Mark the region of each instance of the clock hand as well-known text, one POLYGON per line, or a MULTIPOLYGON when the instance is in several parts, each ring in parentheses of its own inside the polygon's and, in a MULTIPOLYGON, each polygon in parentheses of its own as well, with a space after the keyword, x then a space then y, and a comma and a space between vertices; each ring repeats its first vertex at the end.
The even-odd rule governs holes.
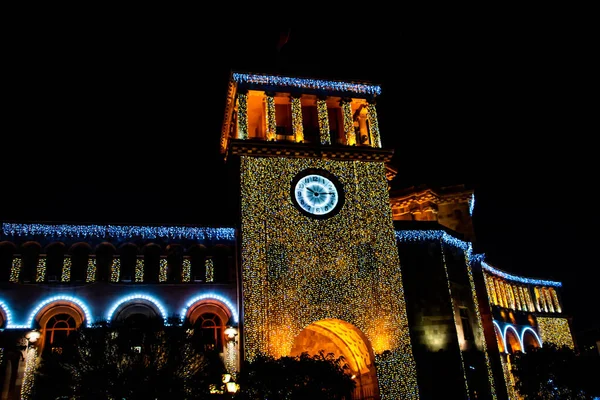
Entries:
POLYGON ((314 194, 314 193, 318 193, 317 192, 307 187, 305 188, 310 191, 314 194))

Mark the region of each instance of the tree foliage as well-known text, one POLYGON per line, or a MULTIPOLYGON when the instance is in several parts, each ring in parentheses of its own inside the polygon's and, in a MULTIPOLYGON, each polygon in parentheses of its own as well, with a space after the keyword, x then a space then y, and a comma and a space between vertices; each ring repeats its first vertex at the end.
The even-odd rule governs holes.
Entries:
POLYGON ((142 328, 123 327, 82 329, 70 335, 68 342, 63 345, 61 353, 45 351, 36 376, 33 399, 54 399, 60 396, 71 399, 199 399, 209 398, 209 384, 220 383, 222 374, 225 370, 218 354, 211 351, 206 352, 194 340, 193 331, 180 327, 147 326, 142 328))
POLYGON ((564 400, 578 399, 586 400, 600 397, 600 357, 594 353, 579 354, 567 347, 558 347, 551 343, 545 343, 543 347, 530 349, 525 353, 517 353, 512 356, 512 372, 516 379, 516 389, 525 400, 559 399, 564 400))
POLYGON ((331 353, 325 354, 322 350, 319 354, 310 356, 307 352, 295 357, 283 357, 278 359, 268 356, 259 356, 254 360, 245 364, 242 369, 239 379, 241 389, 239 397, 244 399, 295 400, 337 400, 350 399, 356 383, 347 372, 348 368, 343 356, 336 357, 331 353))

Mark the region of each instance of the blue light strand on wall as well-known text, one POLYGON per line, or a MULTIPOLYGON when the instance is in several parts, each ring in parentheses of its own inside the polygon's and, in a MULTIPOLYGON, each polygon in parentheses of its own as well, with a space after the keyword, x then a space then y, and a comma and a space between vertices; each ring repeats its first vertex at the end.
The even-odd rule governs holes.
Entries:
POLYGON ((114 312, 123 304, 131 301, 138 300, 145 300, 151 302, 158 309, 162 316, 165 323, 167 322, 167 314, 166 310, 159 300, 154 297, 148 295, 142 294, 132 294, 134 295, 129 295, 120 299, 112 306, 107 314, 107 321, 111 322, 113 317, 114 312))
POLYGON ((218 294, 212 293, 207 293, 193 298, 187 302, 185 307, 182 310, 180 316, 181 321, 183 322, 190 307, 196 303, 202 300, 216 300, 224 304, 229 310, 236 324, 238 323, 239 319, 236 309, 230 301, 225 297, 218 294))
POLYGON ((491 266, 485 262, 481 262, 482 268, 492 273, 505 279, 522 283, 528 284, 545 286, 562 287, 562 283, 561 282, 545 280, 526 278, 518 276, 512 275, 497 269, 491 266))
POLYGON ((12 314, 9 307, 4 301, 0 300, 0 307, 6 316, 5 327, 11 327, 12 323, 12 314))
POLYGON ((79 299, 75 297, 69 296, 58 295, 45 300, 39 303, 31 313, 26 324, 21 326, 12 326, 12 328, 26 328, 33 329, 33 322, 37 314, 42 308, 51 303, 58 301, 64 301, 71 302, 75 304, 81 308, 84 311, 86 327, 90 327, 92 323, 91 313, 88 306, 84 302, 79 299))
POLYGON ((250 83, 268 85, 314 89, 329 91, 338 91, 353 92, 361 94, 381 94, 381 87, 377 85, 363 83, 359 83, 335 81, 289 77, 268 75, 233 73, 233 80, 239 83, 250 83))
POLYGON ((213 240, 234 240, 235 236, 235 228, 229 228, 192 227, 172 226, 130 226, 108 225, 81 225, 59 224, 54 225, 48 224, 26 224, 2 223, 3 234, 10 236, 29 236, 40 235, 50 237, 73 237, 120 238, 139 237, 151 239, 159 238, 178 239, 213 240))
POLYGON ((470 216, 473 216, 473 213, 475 205, 475 197, 474 192, 471 196, 471 199, 469 201, 469 212, 470 216))
POLYGON ((396 239, 402 242, 413 241, 436 240, 441 240, 448 244, 462 249, 466 251, 470 248, 470 243, 455 238, 444 231, 440 230, 397 230, 395 233, 396 239))

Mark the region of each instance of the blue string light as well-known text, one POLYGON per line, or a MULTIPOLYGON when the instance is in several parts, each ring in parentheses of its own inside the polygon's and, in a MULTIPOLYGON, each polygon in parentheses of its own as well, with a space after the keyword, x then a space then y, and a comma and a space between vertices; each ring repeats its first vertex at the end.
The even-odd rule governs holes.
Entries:
POLYGON ((80 307, 84 313, 86 326, 90 327, 92 323, 91 313, 88 307, 84 302, 79 299, 75 297, 69 296, 58 295, 40 302, 31 313, 26 324, 27 325, 13 326, 10 327, 14 328, 33 328, 33 322, 35 317, 40 310, 45 306, 53 302, 60 301, 65 301, 73 303, 80 307))
POLYGON ((167 322, 167 314, 166 310, 160 302, 154 297, 148 295, 142 294, 133 294, 120 299, 112 306, 107 315, 107 320, 112 322, 113 315, 116 310, 123 304, 130 301, 139 300, 145 300, 151 302, 160 312, 162 316, 165 323, 167 322))
POLYGON ((235 237, 235 228, 229 228, 192 227, 170 226, 136 226, 102 225, 38 224, 26 224, 2 223, 2 229, 4 234, 10 236, 32 236, 39 235, 49 237, 72 237, 77 238, 81 237, 112 238, 121 238, 140 237, 150 239, 162 238, 175 239, 218 240, 229 240, 233 241, 235 237))
POLYGON ((522 283, 535 285, 546 286, 563 287, 561 282, 545 280, 526 278, 518 276, 512 275, 497 269, 491 266, 485 262, 481 262, 482 268, 492 273, 505 279, 522 283))
POLYGON ((353 92, 363 94, 377 95, 381 94, 381 87, 377 85, 362 83, 356 83, 336 81, 323 80, 287 77, 268 75, 251 74, 233 73, 233 80, 239 83, 252 83, 256 84, 313 89, 328 91, 338 91, 353 92))
POLYGON ((182 309, 180 317, 182 322, 184 321, 188 310, 191 306, 200 301, 209 299, 212 300, 216 300, 224 304, 229 310, 235 322, 238 323, 238 314, 235 308, 229 300, 225 297, 218 294, 210 293, 200 295, 195 297, 187 302, 185 308, 182 309))
POLYGON ((6 303, 4 301, 0 300, 0 309, 4 312, 6 319, 5 323, 5 327, 7 328, 11 327, 12 323, 12 317, 10 309, 6 303))

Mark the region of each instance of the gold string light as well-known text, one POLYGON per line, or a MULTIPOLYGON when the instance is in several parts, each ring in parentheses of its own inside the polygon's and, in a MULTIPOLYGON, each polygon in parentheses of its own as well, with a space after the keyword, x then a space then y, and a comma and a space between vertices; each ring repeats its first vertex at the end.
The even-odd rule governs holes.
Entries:
POLYGON ((86 282, 88 283, 95 282, 96 278, 96 258, 89 258, 88 260, 86 278, 86 282))
POLYGON ((275 106, 274 97, 267 95, 266 98, 267 113, 266 114, 267 140, 276 140, 276 121, 275 106))
POLYGON ((191 261, 188 257, 183 259, 182 268, 182 281, 185 282, 190 282, 191 276, 191 261))
POLYGON ((317 100, 318 122, 320 133, 320 144, 331 144, 330 129, 326 100, 319 99, 317 100))
POLYGON ((46 258, 42 256, 40 256, 37 263, 36 268, 36 282, 40 283, 45 281, 46 273, 46 258))
POLYGON ((137 283, 139 283, 143 282, 144 278, 144 261, 141 257, 136 259, 135 272, 135 280, 133 280, 137 283))
POLYGON ((18 283, 22 266, 22 259, 19 257, 14 257, 12 261, 10 276, 9 281, 14 283, 18 283))
POLYGON ((205 262, 206 278, 206 282, 214 282, 214 263, 212 259, 213 258, 207 258, 205 262))
POLYGON ((367 115, 370 129, 371 141, 372 147, 380 148, 382 147, 379 129, 378 122, 377 114, 375 104, 369 103, 367 107, 367 115))
POLYGON ((303 123, 302 116, 301 99, 298 97, 292 97, 291 100, 292 122, 292 126, 294 137, 295 142, 304 142, 303 123))
POLYGON ((542 342, 545 343, 550 342, 560 347, 565 346, 574 350, 574 344, 569 325, 568 320, 564 318, 559 318, 537 317, 538 328, 542 342))
POLYGON ((160 258, 159 265, 159 282, 166 282, 167 280, 167 276, 168 268, 167 259, 163 258, 160 258))
POLYGON ((239 139, 248 139, 248 133, 247 110, 247 95, 244 93, 238 93, 237 100, 238 109, 237 118, 237 132, 239 139))
POLYGON ((393 399, 418 399, 415 362, 412 353, 399 261, 388 198, 384 163, 311 159, 259 158, 241 156, 242 264, 242 284, 245 320, 245 359, 252 360, 260 354, 277 356, 290 354, 295 340, 305 327, 320 320, 329 319, 346 321, 364 333, 373 347, 382 397, 393 399), (340 212, 332 218, 319 220, 302 215, 292 203, 289 192, 292 179, 306 168, 322 168, 334 174, 345 187, 345 202, 340 212))
POLYGON ((63 264, 61 274, 61 282, 70 282, 71 276, 72 261, 70 256, 68 256, 63 259, 63 264))
POLYGON ((351 104, 349 101, 343 101, 341 106, 343 114, 344 131, 346 139, 346 144, 350 146, 356 145, 356 135, 354 129, 352 113, 351 104))
POLYGON ((110 281, 113 282, 119 282, 120 275, 120 271, 121 263, 120 258, 113 258, 113 262, 110 268, 111 274, 110 273, 111 278, 110 281))

